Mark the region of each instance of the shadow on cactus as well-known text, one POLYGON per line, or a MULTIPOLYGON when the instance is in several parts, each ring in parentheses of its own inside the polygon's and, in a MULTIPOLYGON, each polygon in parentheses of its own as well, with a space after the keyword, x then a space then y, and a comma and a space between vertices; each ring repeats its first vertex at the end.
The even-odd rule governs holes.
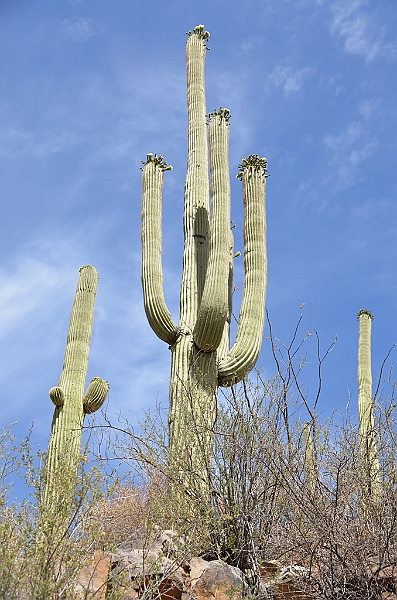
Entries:
POLYGON ((229 136, 231 110, 222 107, 206 116, 204 65, 209 33, 200 25, 189 31, 186 49, 188 128, 188 152, 184 204, 184 244, 179 323, 175 323, 164 299, 162 261, 162 194, 164 171, 170 168, 161 156, 149 153, 142 169, 143 188, 142 207, 142 280, 145 311, 150 325, 158 337, 169 345, 172 353, 169 418, 169 462, 180 471, 189 472, 191 477, 207 482, 213 443, 213 430, 216 418, 218 386, 230 386, 242 380, 255 365, 262 345, 267 269, 265 195, 268 160, 253 154, 241 161, 238 177, 242 180, 244 208, 244 289, 235 343, 230 347, 229 338, 234 258, 230 211, 229 136))

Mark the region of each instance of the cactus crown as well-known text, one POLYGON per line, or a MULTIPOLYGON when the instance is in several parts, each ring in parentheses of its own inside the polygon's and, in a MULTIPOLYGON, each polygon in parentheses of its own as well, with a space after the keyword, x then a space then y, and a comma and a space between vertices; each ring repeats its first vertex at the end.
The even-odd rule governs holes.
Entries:
POLYGON ((252 154, 247 157, 242 159, 241 163, 238 166, 239 171, 236 177, 241 179, 245 170, 249 168, 252 170, 262 171, 262 174, 266 177, 270 176, 267 172, 267 166, 268 162, 266 157, 260 157, 256 154, 252 154))
MULTIPOLYGON (((150 163, 152 162, 153 163, 157 166, 163 171, 168 171, 173 170, 173 169, 172 165, 168 165, 163 156, 157 156, 157 154, 148 153, 147 156, 146 161, 141 161, 141 163, 145 166, 150 163)), ((142 166, 140 170, 143 170, 142 166)))
POLYGON ((369 316, 371 318, 371 322, 373 320, 374 316, 371 312, 365 309, 360 309, 358 313, 357 314, 357 318, 364 314, 369 316))
POLYGON ((206 40, 210 37, 210 33, 209 32, 204 30, 204 25, 199 25, 195 27, 194 27, 193 31, 190 30, 185 33, 189 36, 194 35, 198 35, 201 39, 206 40))
POLYGON ((220 107, 219 109, 213 109, 215 110, 207 115, 208 119, 208 123, 214 117, 218 117, 228 123, 232 115, 231 114, 229 109, 227 108, 220 107))

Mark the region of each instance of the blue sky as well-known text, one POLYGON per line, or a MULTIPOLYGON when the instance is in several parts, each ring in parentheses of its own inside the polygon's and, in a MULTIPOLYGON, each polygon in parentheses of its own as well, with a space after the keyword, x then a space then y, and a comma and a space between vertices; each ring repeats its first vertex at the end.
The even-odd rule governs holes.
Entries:
MULTIPOLYGON (((326 416, 336 407, 342 411, 351 393, 353 407, 356 395, 357 313, 361 307, 373 311, 373 366, 375 375, 389 347, 396 341, 397 278, 396 127, 397 3, 393 0, 376 3, 363 0, 263 0, 135 2, 131 0, 0 0, 0 42, 2 61, 0 80, 0 167, 1 205, 0 320, 1 394, 0 418, 4 424, 18 420, 20 432, 35 420, 35 438, 45 448, 53 411, 47 390, 57 383, 62 364, 67 328, 79 267, 93 263, 100 275, 89 375, 105 377, 111 385, 108 413, 114 419, 120 411, 133 421, 158 399, 167 404, 170 353, 150 330, 143 311, 140 282, 140 161, 149 152, 161 153, 175 169, 166 175, 164 195, 164 263, 166 298, 177 320, 182 254, 182 217, 186 151, 185 32, 201 22, 212 33, 206 61, 207 109, 226 105, 232 112, 231 129, 232 217, 236 225, 236 250, 242 250, 241 234, 242 220, 241 183, 233 178, 241 158, 253 152, 268 157, 268 246, 269 268, 267 304, 275 335, 289 341, 301 307, 305 302, 302 334, 315 327, 325 349, 338 334, 337 344, 324 365, 324 387, 319 409, 326 416)), ((311 398, 314 391, 315 343, 308 339, 309 367, 302 377, 311 398)), ((266 342, 258 366, 266 376, 275 373, 266 342)), ((242 285, 242 260, 236 259, 235 286, 242 285)))

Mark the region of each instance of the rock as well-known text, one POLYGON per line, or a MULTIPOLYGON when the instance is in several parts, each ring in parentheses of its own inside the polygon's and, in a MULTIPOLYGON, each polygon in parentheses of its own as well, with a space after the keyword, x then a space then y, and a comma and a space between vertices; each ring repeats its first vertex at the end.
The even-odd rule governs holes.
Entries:
POLYGON ((107 587, 109 574, 110 562, 110 557, 107 555, 100 551, 96 551, 92 561, 83 567, 79 575, 75 590, 78 596, 85 599, 88 591, 94 594, 98 600, 102 600, 106 598, 107 587))
MULTIPOLYGON (((144 529, 140 529, 133 538, 118 547, 116 552, 112 556, 112 576, 117 579, 124 576, 126 580, 125 587, 126 593, 130 588, 136 595, 130 598, 139 598, 150 590, 156 591, 156 600, 181 600, 187 574, 183 567, 187 565, 183 550, 183 541, 171 530, 162 531, 156 530, 152 533, 147 533, 144 529)), ((127 595, 121 597, 128 599, 127 595)))
POLYGON ((281 570, 282 566, 280 562, 273 560, 265 561, 261 562, 260 569, 260 574, 262 583, 268 583, 269 581, 274 579, 281 570))
MULTIPOLYGON (((82 599, 86 597, 87 590, 99 600, 105 600, 113 590, 117 590, 119 600, 137 600, 141 598, 152 598, 156 600, 240 600, 245 597, 251 597, 241 569, 229 565, 221 560, 207 561, 198 557, 188 558, 182 541, 172 530, 164 531, 156 530, 149 534, 142 528, 133 537, 118 547, 116 552, 110 556, 100 552, 96 552, 93 560, 87 563, 80 573, 76 589, 76 596, 82 599)), ((312 600, 307 568, 297 565, 283 566, 274 560, 261 563, 260 570, 262 589, 255 595, 256 600, 312 600)), ((388 584, 393 574, 384 569, 383 580, 388 584)))
POLYGON ((209 561, 208 562, 198 558, 195 558, 190 561, 191 570, 190 577, 191 582, 189 591, 195 600, 240 600, 248 589, 247 585, 243 579, 242 573, 238 568, 228 565, 221 560, 209 561))
POLYGON ((198 557, 194 557, 189 561, 190 569, 190 583, 191 587, 194 587, 198 580, 206 569, 209 567, 210 562, 198 557))
POLYGON ((265 585, 274 600, 312 600, 312 595, 311 595, 307 585, 307 579, 309 572, 307 568, 299 565, 287 565, 276 572, 273 578, 268 581, 265 585))

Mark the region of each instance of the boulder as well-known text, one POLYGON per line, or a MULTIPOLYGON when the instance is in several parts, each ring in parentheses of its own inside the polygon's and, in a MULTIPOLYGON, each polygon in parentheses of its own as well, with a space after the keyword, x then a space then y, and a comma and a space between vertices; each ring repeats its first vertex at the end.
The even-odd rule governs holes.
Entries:
POLYGON ((307 568, 299 565, 289 565, 283 567, 276 571, 274 576, 265 585, 265 587, 274 600, 312 600, 312 596, 307 581, 309 572, 307 568))
POLYGON ((79 574, 75 590, 78 596, 85 599, 88 591, 95 595, 98 600, 104 600, 106 596, 110 564, 110 557, 102 552, 100 551, 96 551, 91 562, 85 564, 79 574))
POLYGON ((193 558, 190 562, 190 586, 189 591, 192 597, 196 600, 240 600, 248 590, 248 585, 244 582, 242 573, 238 568, 230 566, 220 560, 208 561, 198 558, 193 558))
POLYGON ((122 584, 125 589, 123 600, 127 600, 129 593, 131 598, 138 598, 152 589, 156 594, 156 600, 181 600, 187 574, 182 566, 187 565, 184 555, 183 548, 183 541, 171 530, 162 531, 158 530, 148 533, 145 529, 138 530, 134 537, 118 547, 116 552, 112 556, 112 579, 122 579, 122 584))

